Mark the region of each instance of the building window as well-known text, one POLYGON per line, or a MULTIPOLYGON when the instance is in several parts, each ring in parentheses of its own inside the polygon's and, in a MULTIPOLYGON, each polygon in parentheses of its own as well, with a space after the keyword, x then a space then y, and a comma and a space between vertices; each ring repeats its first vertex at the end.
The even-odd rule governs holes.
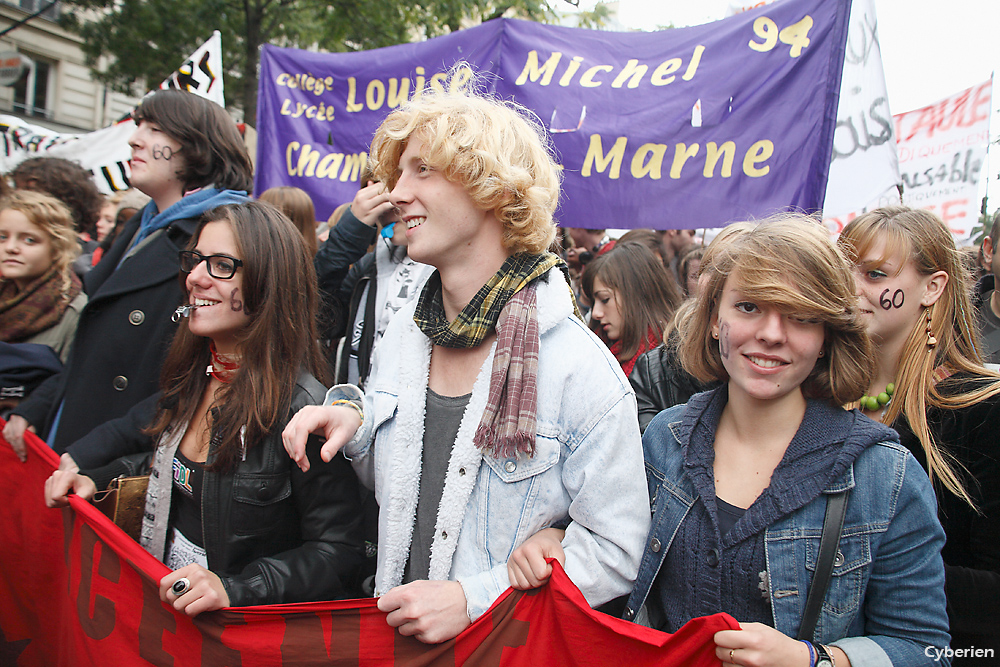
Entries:
POLYGON ((14 110, 26 115, 47 118, 51 116, 48 106, 49 79, 53 66, 49 63, 32 57, 33 62, 32 66, 26 69, 19 80, 13 85, 14 95, 14 110))
POLYGON ((39 15, 54 22, 59 18, 59 2, 52 3, 52 0, 3 0, 4 4, 13 5, 30 14, 43 9, 45 10, 39 15))

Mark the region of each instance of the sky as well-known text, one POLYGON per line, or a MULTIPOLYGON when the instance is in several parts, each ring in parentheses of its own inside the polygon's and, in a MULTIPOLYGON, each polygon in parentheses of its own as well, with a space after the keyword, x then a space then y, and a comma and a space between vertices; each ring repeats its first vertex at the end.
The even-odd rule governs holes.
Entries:
MULTIPOLYGON (((881 47, 891 107, 894 113, 916 109, 988 79, 992 71, 1000 68, 1000 2, 993 0, 875 0, 881 47)), ((731 3, 727 0, 619 0, 620 20, 628 27, 648 28, 672 23, 676 26, 695 25, 722 18, 731 3)), ((743 4, 752 4, 751 0, 744 0, 743 4)))
MULTIPOLYGON (((993 71, 1000 71, 1000 0, 875 0, 880 42, 890 107, 894 114, 921 108, 989 79, 993 71)), ((755 4, 752 0, 619 0, 619 20, 627 27, 652 30, 661 25, 689 26, 723 18, 730 4, 755 4)), ((985 171, 989 176, 990 211, 1000 205, 1000 147, 994 144, 1000 136, 1000 85, 994 80, 990 155, 985 171)), ((580 8, 592 8, 596 0, 580 0, 580 8)))

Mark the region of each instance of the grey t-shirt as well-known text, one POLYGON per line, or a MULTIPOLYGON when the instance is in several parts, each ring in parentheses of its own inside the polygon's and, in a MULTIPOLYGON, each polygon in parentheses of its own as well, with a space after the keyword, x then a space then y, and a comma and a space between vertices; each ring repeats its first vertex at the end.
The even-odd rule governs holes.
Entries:
POLYGON ((411 542, 409 559, 404 572, 403 583, 427 579, 429 575, 430 550, 433 542, 437 517, 445 479, 457 433, 470 398, 471 394, 455 397, 447 397, 439 395, 427 388, 421 474, 416 517, 411 542))

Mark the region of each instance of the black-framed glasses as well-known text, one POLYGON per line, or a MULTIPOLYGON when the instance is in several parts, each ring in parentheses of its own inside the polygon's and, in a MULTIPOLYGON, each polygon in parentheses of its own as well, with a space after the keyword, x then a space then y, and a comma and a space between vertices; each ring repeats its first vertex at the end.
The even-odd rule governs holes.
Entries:
POLYGON ((238 268, 243 267, 243 261, 227 255, 219 254, 206 256, 191 250, 179 251, 180 268, 183 273, 191 273, 202 261, 206 261, 209 275, 217 279, 226 280, 233 278, 238 268))

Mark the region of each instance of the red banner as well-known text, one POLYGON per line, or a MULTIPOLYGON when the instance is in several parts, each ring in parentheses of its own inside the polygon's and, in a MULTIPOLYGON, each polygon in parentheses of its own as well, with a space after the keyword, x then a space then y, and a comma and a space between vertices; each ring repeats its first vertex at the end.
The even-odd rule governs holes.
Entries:
POLYGON ((169 570, 116 527, 89 503, 71 497, 71 507, 58 512, 44 507, 43 484, 58 462, 54 452, 29 433, 28 463, 20 463, 7 443, 0 440, 0 558, 0 664, 21 666, 82 665, 306 665, 411 666, 631 665, 719 666, 712 637, 718 630, 739 628, 730 616, 723 614, 693 620, 672 636, 592 611, 558 565, 549 586, 527 593, 508 590, 485 615, 452 641, 430 646, 399 634, 387 624, 374 599, 232 608, 189 618, 159 600, 157 583, 169 570))

